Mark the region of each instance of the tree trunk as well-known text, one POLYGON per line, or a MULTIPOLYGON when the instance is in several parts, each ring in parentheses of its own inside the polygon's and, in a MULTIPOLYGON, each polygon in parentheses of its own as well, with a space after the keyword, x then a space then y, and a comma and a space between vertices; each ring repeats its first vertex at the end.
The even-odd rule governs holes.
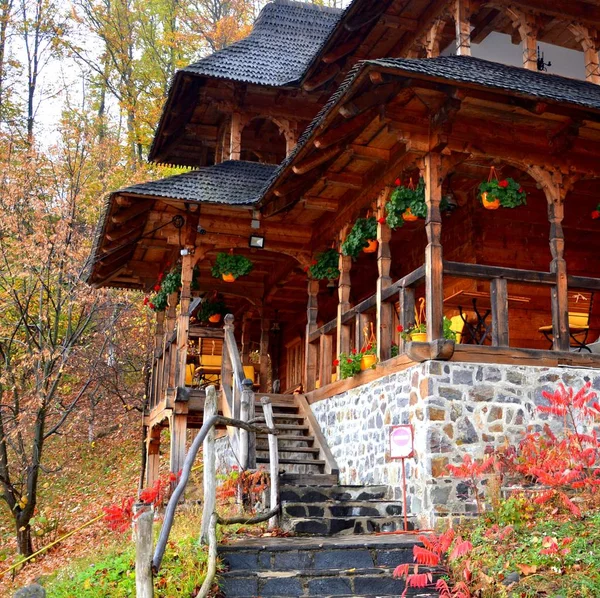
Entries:
POLYGON ((33 554, 33 547, 31 533, 31 527, 29 522, 30 518, 27 518, 26 523, 17 516, 16 522, 17 534, 17 543, 18 553, 23 556, 27 557, 33 554))

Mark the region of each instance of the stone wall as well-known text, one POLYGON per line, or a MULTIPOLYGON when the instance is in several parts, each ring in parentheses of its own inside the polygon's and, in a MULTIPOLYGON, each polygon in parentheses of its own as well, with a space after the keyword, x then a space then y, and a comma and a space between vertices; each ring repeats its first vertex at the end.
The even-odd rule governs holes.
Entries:
POLYGON ((466 452, 475 458, 482 458, 486 451, 508 443, 517 444, 529 426, 540 430, 547 421, 560 427, 563 422, 551 422, 552 417, 537 411, 536 406, 549 403, 542 395, 543 391, 553 391, 559 382, 578 389, 589 380, 595 390, 600 391, 600 370, 493 365, 430 361, 391 375, 312 405, 313 411, 322 429, 340 469, 340 483, 345 484, 388 484, 393 497, 401 500, 402 492, 400 463, 389 459, 389 433, 392 425, 413 424, 415 439, 415 458, 407 460, 408 513, 418 519, 421 527, 434 525, 438 517, 475 512, 476 506, 464 482, 448 475, 447 464, 458 464, 466 452))

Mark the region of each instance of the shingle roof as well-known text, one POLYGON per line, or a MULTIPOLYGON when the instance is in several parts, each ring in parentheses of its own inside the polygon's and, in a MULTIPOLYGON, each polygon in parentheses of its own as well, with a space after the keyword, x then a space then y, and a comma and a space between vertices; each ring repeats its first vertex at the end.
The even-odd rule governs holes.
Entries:
POLYGON ((264 7, 255 23, 252 31, 248 37, 182 69, 182 72, 259 84, 279 86, 295 82, 301 78, 314 56, 327 39, 342 15, 343 10, 288 0, 276 0, 264 7))
POLYGON ((454 55, 427 59, 382 58, 358 62, 349 72, 344 81, 326 103, 303 133, 292 151, 274 172, 261 194, 263 198, 279 178, 281 174, 291 163, 326 116, 342 98, 362 71, 370 66, 382 67, 397 70, 400 76, 406 73, 446 80, 450 82, 461 82, 475 85, 489 89, 501 89, 515 95, 534 97, 543 100, 574 105, 589 109, 600 110, 600 86, 592 83, 484 60, 469 56, 458 56, 454 55))
POLYGON ((238 161, 226 161, 226 162, 162 179, 134 185, 115 192, 114 194, 132 194, 213 203, 224 203, 232 205, 246 205, 255 203, 258 199, 260 190, 276 169, 275 165, 263 164, 254 162, 238 161))

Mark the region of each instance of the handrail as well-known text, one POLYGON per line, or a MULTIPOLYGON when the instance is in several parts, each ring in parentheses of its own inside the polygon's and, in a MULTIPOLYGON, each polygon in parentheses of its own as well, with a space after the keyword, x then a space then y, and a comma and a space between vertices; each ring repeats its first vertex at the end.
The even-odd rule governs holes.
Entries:
MULTIPOLYGON (((396 295, 402 288, 415 286, 422 282, 425 276, 425 267, 424 265, 417 268, 382 291, 382 301, 389 301, 394 300, 396 295)), ((377 298, 377 294, 373 294, 345 312, 341 316, 341 323, 345 324, 354 319, 356 315, 364 312, 376 307, 377 298)), ((337 328, 337 318, 328 322, 314 331, 309 335, 308 342, 313 343, 319 340, 322 335, 328 334, 337 328)))

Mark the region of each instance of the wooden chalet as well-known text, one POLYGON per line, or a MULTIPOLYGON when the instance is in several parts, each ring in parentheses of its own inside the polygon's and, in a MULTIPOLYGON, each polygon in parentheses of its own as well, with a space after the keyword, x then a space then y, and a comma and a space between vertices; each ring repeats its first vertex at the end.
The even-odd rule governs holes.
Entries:
POLYGON ((316 466, 305 470, 351 483, 385 483, 396 488, 383 431, 395 424, 413 424, 417 461, 411 514, 431 513, 436 501, 428 494, 443 476, 438 467, 466 451, 501 442, 533 422, 531 413, 519 414, 519 408, 536 400, 547 381, 597 379, 600 357, 594 345, 600 334, 600 221, 590 217, 600 200, 600 134, 599 5, 586 0, 520 0, 354 0, 344 11, 284 0, 276 0, 263 9, 249 37, 176 73, 149 156, 151 161, 193 168, 184 174, 121 189, 110 194, 99 225, 89 284, 151 291, 161 274, 180 261, 183 287, 157 315, 154 366, 145 422, 148 442, 148 482, 157 476, 160 429, 171 426, 170 470, 179 471, 185 452, 186 429, 201 426, 204 390, 187 372, 221 376, 223 412, 233 412, 237 381, 250 377, 256 391, 270 393, 276 405, 297 416, 299 429, 313 439, 303 457, 291 456, 286 463, 316 466), (377 254, 339 258, 339 281, 312 281, 306 271, 318 252, 341 245, 357 216, 377 215, 377 254), (397 179, 416 181, 423 177, 428 217, 391 231, 382 216, 397 179), (493 166, 501 178, 513 177, 527 193, 527 206, 491 211, 482 208, 478 187, 493 166), (379 390, 386 399, 365 450, 385 454, 385 468, 353 455, 343 430, 377 415, 370 402, 359 414, 348 409, 379 390), (372 322, 377 341, 377 367, 341 381, 337 355, 362 346, 362 330, 372 322), (585 79, 568 78, 540 71, 539 43, 580 56, 585 79), (249 257, 255 265, 252 273, 229 284, 210 275, 217 253, 231 251, 249 257), (222 295, 233 318, 224 325, 206 326, 194 320, 199 300, 215 290, 222 295), (492 34, 522 48, 522 66, 508 65, 475 57, 492 34), (427 342, 404 342, 397 329, 414 323, 414 307, 425 297, 427 342), (458 342, 444 339, 443 317, 455 318, 465 315, 458 342), (446 434, 444 450, 432 445, 432 433, 446 434), (493 408, 501 409, 503 426, 492 429, 493 408), (393 387, 407 399, 393 411, 393 387), (264 248, 250 246, 252 234, 264 239, 264 248), (441 212, 442 198, 450 198, 453 211, 441 212), (472 441, 458 441, 466 428, 472 441), (191 286, 195 266, 199 285, 191 286))

